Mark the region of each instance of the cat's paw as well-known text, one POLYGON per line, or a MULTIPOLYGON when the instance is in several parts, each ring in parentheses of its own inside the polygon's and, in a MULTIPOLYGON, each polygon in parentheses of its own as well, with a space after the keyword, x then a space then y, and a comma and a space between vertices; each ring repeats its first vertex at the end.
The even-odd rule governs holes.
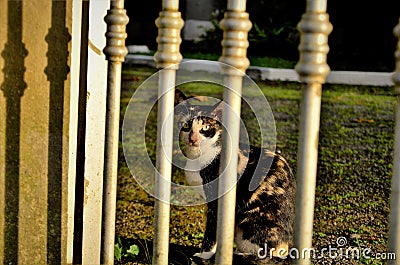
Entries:
MULTIPOLYGON (((205 260, 209 260, 213 258, 216 252, 217 247, 217 243, 214 243, 211 248, 208 248, 202 249, 203 251, 198 253, 195 253, 193 256, 193 257, 198 258, 205 260), (204 251, 206 250, 208 250, 209 251, 204 251)), ((204 246, 204 243, 203 244, 204 246)))
POLYGON ((212 258, 215 254, 215 252, 213 251, 207 251, 209 252, 204 252, 196 253, 192 256, 197 257, 203 259, 207 259, 207 260, 212 258))

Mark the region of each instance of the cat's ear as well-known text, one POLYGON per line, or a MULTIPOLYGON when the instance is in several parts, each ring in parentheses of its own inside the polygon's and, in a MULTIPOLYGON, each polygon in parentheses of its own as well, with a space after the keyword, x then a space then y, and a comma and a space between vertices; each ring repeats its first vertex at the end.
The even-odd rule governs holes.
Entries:
POLYGON ((174 104, 175 106, 183 102, 188 99, 184 94, 183 92, 178 89, 175 89, 175 100, 174 104))
POLYGON ((225 102, 221 101, 217 103, 213 106, 213 112, 212 110, 211 115, 217 119, 218 121, 222 122, 223 111, 223 107, 224 103, 225 102))

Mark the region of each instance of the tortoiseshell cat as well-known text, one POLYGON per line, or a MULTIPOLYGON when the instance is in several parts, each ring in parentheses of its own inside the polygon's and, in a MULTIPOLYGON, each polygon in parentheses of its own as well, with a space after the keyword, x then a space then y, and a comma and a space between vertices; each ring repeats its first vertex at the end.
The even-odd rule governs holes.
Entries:
MULTIPOLYGON (((274 256, 283 255, 276 250, 283 249, 288 251, 292 244, 294 214, 295 178, 286 160, 280 155, 259 147, 250 146, 246 148, 239 147, 238 174, 239 179, 237 184, 236 203, 235 234, 236 252, 257 255, 259 250, 267 245, 269 250, 275 248, 274 256), (250 188, 252 182, 257 181, 258 187, 254 189, 250 188)), ((190 104, 185 95, 177 89, 175 94, 176 116, 180 125, 180 139, 183 151, 188 160, 185 170, 186 178, 189 185, 204 185, 218 178, 219 172, 221 147, 222 143, 221 139, 223 128, 221 123, 222 117, 222 104, 218 103, 213 106, 200 106, 190 104)), ((209 259, 214 256, 216 248, 216 234, 218 201, 210 198, 216 198, 216 189, 211 189, 204 187, 204 192, 207 199, 207 220, 201 252, 194 255, 203 259, 209 259)))

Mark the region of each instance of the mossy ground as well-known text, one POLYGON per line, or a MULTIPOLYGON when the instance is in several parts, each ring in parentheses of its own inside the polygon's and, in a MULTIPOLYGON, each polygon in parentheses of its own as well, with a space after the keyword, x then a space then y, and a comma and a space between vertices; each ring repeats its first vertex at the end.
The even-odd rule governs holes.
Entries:
MULTIPOLYGON (((345 247, 370 248, 373 254, 387 251, 390 188, 392 169, 394 118, 396 98, 392 87, 379 88, 375 87, 325 85, 323 89, 321 119, 318 170, 315 203, 313 246, 317 251, 329 246, 336 247, 336 238, 341 237, 348 239, 345 247)), ((121 148, 119 171, 116 232, 125 245, 137 244, 141 250, 137 259, 123 259, 118 262, 127 264, 148 263, 151 259, 152 238, 154 234, 153 221, 154 199, 137 184, 127 168, 121 148)), ((302 85, 297 83, 267 82, 257 82, 268 100, 274 114, 277 132, 277 148, 288 160, 295 172, 302 85)), ((189 258, 200 246, 205 226, 204 205, 186 207, 172 206, 171 212, 170 236, 172 264, 190 264, 189 258)), ((157 70, 149 68, 131 66, 124 68, 122 90, 121 121, 128 103, 137 86, 157 70)), ((374 259, 344 260, 324 258, 312 260, 316 264, 385 264, 382 260, 374 259)), ((204 86, 201 95, 213 95, 214 91, 204 86)), ((179 181, 183 179, 182 173, 174 169, 173 173, 179 181)), ((185 92, 194 96, 192 86, 186 86, 185 92)), ((147 133, 156 134, 154 123, 147 133)), ((147 148, 154 150, 155 143, 150 141, 147 148)))

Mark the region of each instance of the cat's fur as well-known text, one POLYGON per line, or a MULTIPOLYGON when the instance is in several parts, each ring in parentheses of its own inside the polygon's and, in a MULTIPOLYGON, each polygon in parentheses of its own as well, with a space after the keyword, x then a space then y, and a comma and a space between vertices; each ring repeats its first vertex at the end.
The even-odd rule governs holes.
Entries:
MULTIPOLYGON (((240 146, 238 157, 238 178, 236 200, 235 237, 236 251, 240 253, 249 253, 256 256, 260 248, 264 248, 266 243, 268 248, 283 249, 288 251, 292 244, 294 212, 295 184, 295 178, 286 160, 280 155, 265 149, 253 146, 247 147, 240 146), (255 181, 260 184, 255 190, 250 188, 255 181)), ((193 105, 188 102, 186 96, 180 91, 176 89, 175 98, 176 112, 177 118, 180 123, 180 138, 185 154, 189 159, 186 168, 186 174, 188 185, 195 185, 207 184, 219 177, 222 128, 221 122, 222 116, 222 104, 217 104, 213 106, 203 106, 193 105)), ((205 230, 201 253, 194 255, 204 259, 209 259, 215 254, 218 201, 208 199, 212 197, 216 198, 215 189, 208 189, 205 186, 204 191, 208 202, 206 230, 205 230)), ((274 257, 283 253, 273 252, 274 257)))

